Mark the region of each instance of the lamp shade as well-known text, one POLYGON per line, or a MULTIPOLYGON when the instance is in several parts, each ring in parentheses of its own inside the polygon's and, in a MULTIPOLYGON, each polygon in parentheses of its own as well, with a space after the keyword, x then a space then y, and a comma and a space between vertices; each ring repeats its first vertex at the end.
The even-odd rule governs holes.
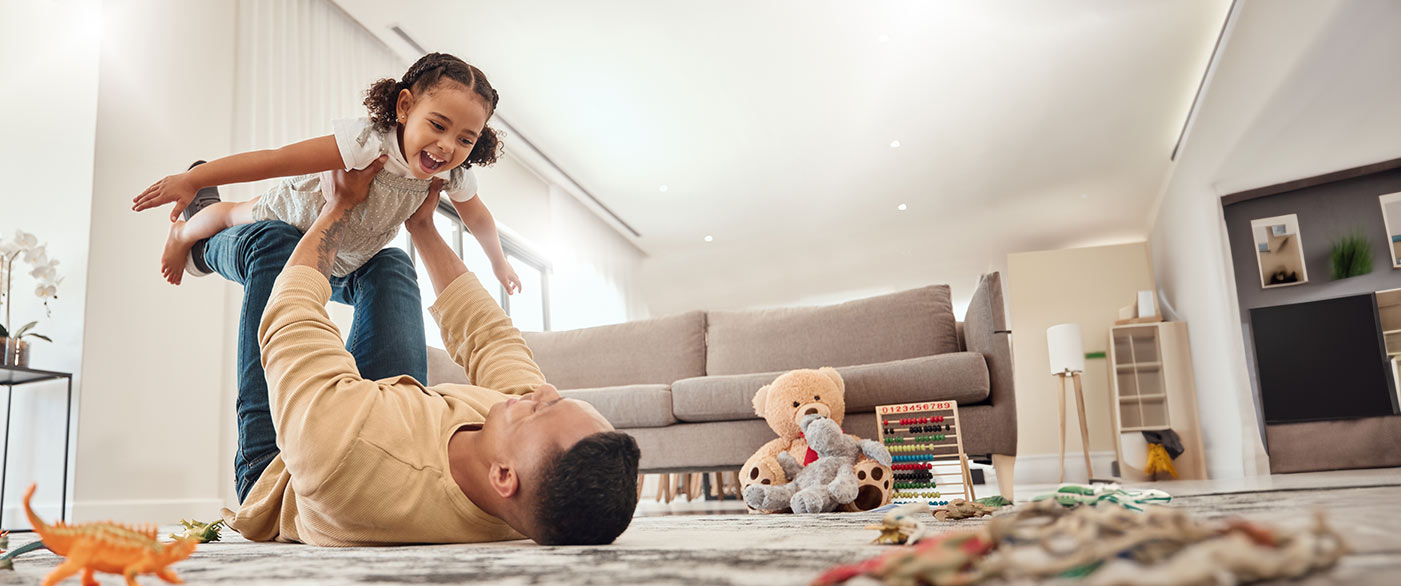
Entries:
POLYGON ((1048 354, 1051 374, 1060 374, 1067 371, 1084 372, 1084 356, 1081 329, 1078 324, 1070 323, 1056 325, 1047 329, 1048 354))

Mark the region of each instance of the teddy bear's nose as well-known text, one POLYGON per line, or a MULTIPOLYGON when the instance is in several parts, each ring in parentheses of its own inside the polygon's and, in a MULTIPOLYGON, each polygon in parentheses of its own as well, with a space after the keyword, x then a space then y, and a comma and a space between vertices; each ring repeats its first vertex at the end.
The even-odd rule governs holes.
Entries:
POLYGON ((803 415, 815 414, 819 414, 819 410, 814 406, 815 407, 810 407, 804 411, 803 415))

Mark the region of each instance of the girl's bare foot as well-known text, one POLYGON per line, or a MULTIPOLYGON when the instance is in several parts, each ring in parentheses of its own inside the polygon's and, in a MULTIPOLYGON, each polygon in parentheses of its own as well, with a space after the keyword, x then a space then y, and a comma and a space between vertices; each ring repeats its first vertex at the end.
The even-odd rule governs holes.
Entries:
POLYGON ((161 264, 161 271, 166 280, 173 285, 180 285, 189 253, 195 241, 187 237, 185 227, 187 222, 180 220, 172 224, 162 255, 161 264))

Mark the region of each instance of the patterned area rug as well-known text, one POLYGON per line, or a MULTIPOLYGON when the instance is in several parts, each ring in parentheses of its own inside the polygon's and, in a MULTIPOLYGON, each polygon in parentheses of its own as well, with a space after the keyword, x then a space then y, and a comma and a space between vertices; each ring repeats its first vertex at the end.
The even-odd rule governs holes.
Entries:
MULTIPOLYGON (((301 545, 251 543, 226 530, 225 541, 207 544, 174 568, 189 584, 290 585, 396 584, 521 584, 606 585, 619 584, 772 586, 809 583, 818 573, 835 564, 855 562, 890 550, 868 543, 876 534, 862 527, 879 519, 878 513, 799 516, 718 515, 639 517, 615 544, 604 547, 542 547, 526 541, 478 545, 416 546, 376 548, 320 548, 301 545)), ((1356 550, 1331 571, 1289 584, 1399 584, 1401 565, 1401 483, 1320 490, 1278 490, 1178 497, 1172 504, 1207 517, 1235 515, 1286 526, 1303 526, 1309 522, 1309 511, 1322 507, 1356 550)), ((37 584, 60 560, 46 551, 20 557, 13 572, 0 571, 0 584, 37 584)), ((975 520, 941 523, 928 519, 936 527, 966 527, 983 521, 975 520)), ((32 540, 32 534, 12 535, 12 548, 32 540)), ((98 574, 103 584, 122 584, 121 576, 98 574)), ((149 586, 162 583, 151 575, 138 580, 149 586)), ((63 584, 79 584, 76 576, 63 584)))

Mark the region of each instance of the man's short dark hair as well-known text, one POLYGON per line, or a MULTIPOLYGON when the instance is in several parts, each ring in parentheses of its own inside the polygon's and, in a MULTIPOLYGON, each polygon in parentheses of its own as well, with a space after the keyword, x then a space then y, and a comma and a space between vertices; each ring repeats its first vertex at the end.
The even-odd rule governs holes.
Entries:
POLYGON ((637 479, 640 450, 634 438, 624 433, 614 431, 596 433, 586 437, 545 465, 534 509, 535 541, 543 545, 597 545, 610 543, 628 527, 637 506, 637 479))

